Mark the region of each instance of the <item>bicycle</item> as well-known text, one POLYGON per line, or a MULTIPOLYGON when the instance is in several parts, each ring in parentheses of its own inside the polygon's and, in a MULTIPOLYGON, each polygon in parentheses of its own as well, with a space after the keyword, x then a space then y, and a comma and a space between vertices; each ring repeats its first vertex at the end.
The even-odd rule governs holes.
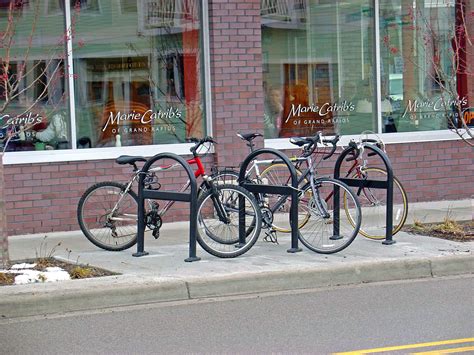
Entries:
MULTIPOLYGON (((339 136, 332 140, 322 140, 319 132, 315 137, 295 138, 289 140, 303 150, 301 156, 290 158, 299 168, 304 162, 308 168, 303 172, 297 170, 299 191, 298 219, 299 239, 304 245, 315 252, 328 254, 340 251, 350 245, 356 236, 361 222, 361 211, 357 198, 345 183, 328 177, 318 177, 313 163, 312 156, 318 143, 331 144, 333 148, 331 152, 322 159, 327 159, 334 154, 339 136), (339 200, 341 189, 346 197, 346 213, 342 214, 338 209, 334 210, 334 200, 339 200), (352 222, 351 224, 346 217, 349 212, 352 222), (347 226, 342 224, 342 222, 348 222, 347 226), (339 227, 339 233, 335 228, 339 227)), ((266 239, 277 242, 276 235, 277 231, 291 232, 288 226, 283 226, 285 219, 288 224, 289 204, 288 196, 254 194, 262 210, 263 228, 267 229, 266 239)), ((246 171, 245 179, 256 183, 285 186, 289 184, 290 179, 287 166, 276 159, 269 160, 254 160, 246 171), (262 165, 270 165, 261 173, 259 172, 262 165)), ((225 169, 214 173, 213 178, 223 183, 238 182, 239 173, 231 169, 225 169)), ((253 139, 262 135, 257 133, 243 134, 239 132, 239 137, 247 142, 251 152, 254 151, 253 139)))
MULTIPOLYGON (((362 223, 359 231, 364 237, 375 240, 380 240, 385 239, 386 205, 386 190, 367 187, 357 188, 356 194, 361 205, 363 217, 362 223)), ((368 166, 368 161, 364 155, 365 151, 364 147, 368 144, 373 144, 385 152, 385 145, 382 139, 372 132, 362 132, 359 141, 350 141, 353 147, 352 156, 346 159, 347 162, 353 161, 345 176, 347 178, 375 180, 387 181, 387 173, 384 169, 373 166, 368 166), (368 134, 376 135, 377 139, 368 138, 368 134), (361 137, 366 134, 366 138, 361 137)), ((401 182, 394 175, 393 180, 393 223, 392 236, 401 230, 408 216, 408 201, 406 192, 401 182)), ((371 156, 376 154, 368 152, 367 156, 371 156)))
MULTIPOLYGON (((356 195, 361 206, 363 216, 359 231, 360 234, 367 238, 375 240, 381 240, 385 238, 386 206, 386 191, 384 190, 367 187, 357 188, 356 195)), ((385 152, 385 144, 377 135, 377 139, 362 138, 363 135, 372 132, 362 132, 359 142, 351 141, 350 145, 354 147, 351 158, 345 160, 353 162, 345 176, 358 179, 380 180, 385 181, 387 178, 387 172, 379 167, 373 167, 367 166, 367 159, 364 158, 364 144, 374 144, 385 152)), ((392 236, 401 230, 408 216, 408 201, 406 193, 401 182, 394 175, 393 194, 394 207, 393 210, 393 225, 392 236)), ((281 163, 274 163, 267 167, 260 175, 263 180, 272 180, 273 184, 289 184, 289 177, 283 174, 288 171, 286 165, 281 163), (277 179, 277 177, 282 175, 285 177, 277 179)), ((287 216, 283 216, 277 221, 272 223, 273 228, 278 232, 287 233, 291 232, 289 225, 287 216)), ((239 134, 240 138, 247 141, 247 145, 253 150, 253 143, 250 141, 257 137, 261 134, 239 134)), ((349 204, 345 203, 345 212, 352 225, 356 227, 357 223, 351 217, 349 204)), ((287 203, 280 207, 280 212, 289 213, 289 204, 287 203)), ((307 215, 302 215, 299 219, 298 225, 304 225, 307 215)), ((227 177, 227 183, 236 181, 237 177, 227 177)), ((303 174, 299 168, 298 162, 296 168, 299 177, 303 174)), ((327 141, 322 138, 322 142, 331 143, 331 141, 327 141)), ((230 175, 232 174, 229 170, 226 174, 230 175)), ((296 162, 294 157, 289 159, 296 162)), ((375 153, 368 153, 369 157, 375 153)), ((346 201, 346 196, 344 195, 344 201, 346 201)))
MULTIPOLYGON (((250 249, 258 239, 261 228, 261 216, 259 208, 254 196, 240 186, 215 184, 212 177, 207 175, 198 152, 199 148, 207 143, 215 143, 211 137, 206 137, 202 139, 191 139, 195 144, 190 150, 194 157, 186 161, 197 166, 194 175, 203 179, 203 190, 198 194, 197 209, 197 240, 201 247, 212 255, 225 258, 235 257, 244 253, 250 249), (245 243, 239 243, 238 229, 239 207, 238 201, 240 196, 244 198, 245 216, 247 226, 245 243)), ((111 251, 119 251, 128 249, 137 243, 137 221, 138 197, 132 187, 142 173, 136 164, 140 162, 147 162, 146 158, 139 156, 121 156, 116 159, 116 163, 120 165, 131 165, 133 169, 130 179, 124 184, 112 181, 99 182, 88 188, 81 197, 78 205, 77 214, 79 225, 85 236, 95 245, 103 249, 111 251)), ((162 225, 162 218, 176 201, 167 201, 161 210, 156 200, 147 200, 146 226, 152 231, 152 235, 157 239, 162 225)), ((150 168, 145 179, 145 185, 147 189, 161 189, 157 173, 170 170, 179 165, 177 163, 150 168)), ((191 185, 188 180, 181 188, 179 192, 184 192, 191 185)))

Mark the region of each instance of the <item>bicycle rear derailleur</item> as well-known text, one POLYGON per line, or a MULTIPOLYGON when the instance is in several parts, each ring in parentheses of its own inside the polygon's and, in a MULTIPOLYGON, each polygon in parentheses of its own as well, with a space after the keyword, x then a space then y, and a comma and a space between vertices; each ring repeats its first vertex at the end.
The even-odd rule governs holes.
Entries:
POLYGON ((160 215, 159 214, 159 204, 155 202, 154 202, 152 206, 152 207, 151 211, 146 214, 146 224, 149 229, 152 230, 152 234, 155 239, 158 239, 160 235, 159 236, 159 231, 162 225, 162 219, 160 215))
POLYGON ((263 228, 267 229, 266 230, 265 232, 265 236, 263 239, 264 241, 279 244, 278 241, 276 232, 272 226, 273 220, 273 214, 271 210, 267 207, 262 207, 261 210, 262 219, 263 223, 263 228))

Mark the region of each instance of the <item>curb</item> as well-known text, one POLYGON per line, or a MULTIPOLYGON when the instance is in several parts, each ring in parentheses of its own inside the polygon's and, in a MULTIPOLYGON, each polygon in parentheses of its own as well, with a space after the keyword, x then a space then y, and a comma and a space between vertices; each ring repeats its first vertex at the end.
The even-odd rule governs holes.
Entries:
POLYGON ((115 307, 214 297, 231 296, 256 293, 283 291, 387 281, 427 278, 474 274, 474 255, 466 256, 454 256, 397 260, 363 262, 333 267, 304 268, 282 271, 262 272, 182 279, 136 275, 114 276, 92 279, 65 281, 59 283, 10 286, 0 287, 0 317, 4 319, 79 311, 94 310, 115 307))

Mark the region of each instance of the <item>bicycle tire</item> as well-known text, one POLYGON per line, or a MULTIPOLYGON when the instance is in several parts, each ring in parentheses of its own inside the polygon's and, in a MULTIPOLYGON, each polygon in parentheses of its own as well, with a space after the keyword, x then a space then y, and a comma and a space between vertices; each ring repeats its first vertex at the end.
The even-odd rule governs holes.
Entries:
POLYGON ((121 251, 129 248, 136 244, 137 240, 137 223, 138 197, 134 191, 129 190, 122 200, 114 218, 123 218, 123 222, 130 222, 122 224, 120 220, 113 220, 107 219, 107 217, 117 202, 117 197, 126 189, 126 185, 110 181, 96 183, 88 188, 81 197, 78 204, 77 212, 77 216, 80 228, 86 237, 95 245, 103 249, 110 251, 121 251), (120 211, 125 211, 124 217, 120 217, 120 211), (134 213, 135 216, 134 221, 132 216, 134 213))
MULTIPOLYGON (((234 170, 230 169, 225 169, 215 172, 212 176, 212 183, 219 185, 223 185, 227 184, 240 186, 238 183, 239 173, 234 170)), ((246 232, 248 237, 252 231, 255 225, 251 224, 246 232)), ((204 182, 201 185, 201 191, 206 191, 207 189, 204 182)), ((258 194, 255 193, 253 194, 258 202, 258 194)), ((220 241, 218 236, 216 236, 216 241, 223 242, 220 241)))
POLYGON ((236 185, 217 185, 215 193, 212 189, 205 192, 199 197, 197 204, 197 241, 203 249, 212 255, 222 258, 231 258, 236 257, 245 253, 254 245, 258 238, 260 233, 262 220, 259 206, 253 195, 243 188, 236 185), (238 196, 243 196, 245 200, 246 211, 250 206, 250 210, 246 215, 247 224, 252 225, 252 229, 249 235, 246 235, 245 243, 242 246, 239 242, 239 228, 238 221, 239 215, 238 196), (216 209, 216 203, 220 203, 225 209, 226 214, 229 218, 228 222, 221 221, 217 216, 216 209), (217 197, 218 202, 214 202, 217 197))
MULTIPOLYGON (((238 185, 237 181, 239 176, 239 173, 234 170, 229 169, 225 169, 223 170, 219 170, 211 175, 212 181, 217 185, 222 185, 227 184, 238 185)), ((200 184, 198 191, 198 199, 200 195, 200 194, 208 190, 207 184, 209 183, 205 182, 205 181, 200 184)))
MULTIPOLYGON (((359 201, 361 205, 363 217, 359 233, 365 237, 370 239, 377 240, 385 239, 386 235, 386 189, 377 189, 363 188, 358 197, 359 201)), ((394 175, 393 180, 393 199, 394 203, 393 214, 393 223, 392 236, 400 231, 406 221, 408 214, 408 202, 407 195, 400 181, 394 175)), ((368 179, 386 180, 387 172, 383 169, 372 167, 364 169, 364 173, 368 173, 368 179), (378 174, 384 175, 382 179, 375 176, 378 174)), ((353 176, 354 179, 360 178, 356 172, 353 176)), ((349 221, 353 222, 348 214, 349 221)))
POLYGON ((357 235, 359 230, 362 217, 359 202, 355 195, 346 184, 338 180, 331 178, 316 178, 314 181, 318 197, 314 198, 311 186, 309 183, 304 187, 300 198, 299 205, 306 207, 311 216, 305 225, 299 229, 299 239, 306 247, 315 252, 325 254, 330 254, 338 252, 348 247, 353 241, 357 235), (339 221, 334 220, 334 188, 336 185, 339 189, 339 221), (347 200, 347 205, 351 207, 352 218, 355 223, 355 225, 348 221, 342 199, 344 193, 352 198, 347 200), (339 233, 336 237, 334 234, 334 223, 338 223, 339 227, 339 233), (318 204, 323 207, 318 209, 318 204), (326 217, 323 212, 328 212, 326 217))
MULTIPOLYGON (((283 163, 276 163, 269 166, 261 173, 260 177, 264 184, 282 186, 286 186, 291 185, 291 179, 287 165, 283 163)), ((279 214, 273 212, 272 228, 279 232, 286 233, 290 233, 291 229, 289 220, 289 216, 291 204, 291 199, 287 198, 283 204, 278 209, 279 214)), ((310 216, 308 212, 301 212, 298 209, 298 227, 301 228, 307 223, 310 216)), ((282 195, 269 195, 268 199, 268 203, 270 210, 274 211, 276 206, 275 205, 282 195)), ((296 168, 297 177, 299 178, 302 174, 300 170, 296 168)))

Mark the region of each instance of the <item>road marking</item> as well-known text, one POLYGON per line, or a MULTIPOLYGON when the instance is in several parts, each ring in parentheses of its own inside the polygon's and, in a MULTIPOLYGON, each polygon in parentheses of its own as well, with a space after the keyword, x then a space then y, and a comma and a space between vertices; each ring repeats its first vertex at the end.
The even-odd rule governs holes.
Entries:
POLYGON ((423 355, 434 354, 443 354, 456 353, 460 353, 469 351, 474 350, 474 346, 469 346, 471 347, 454 348, 450 349, 444 349, 426 352, 422 352, 412 353, 413 354, 423 355))
POLYGON ((361 350, 346 352, 336 353, 333 355, 350 355, 365 354, 382 352, 402 350, 420 348, 426 347, 430 347, 442 345, 447 345, 458 344, 463 343, 474 342, 474 338, 466 338, 460 339, 449 340, 434 342, 422 343, 406 345, 387 347, 383 348, 378 348, 361 350))

